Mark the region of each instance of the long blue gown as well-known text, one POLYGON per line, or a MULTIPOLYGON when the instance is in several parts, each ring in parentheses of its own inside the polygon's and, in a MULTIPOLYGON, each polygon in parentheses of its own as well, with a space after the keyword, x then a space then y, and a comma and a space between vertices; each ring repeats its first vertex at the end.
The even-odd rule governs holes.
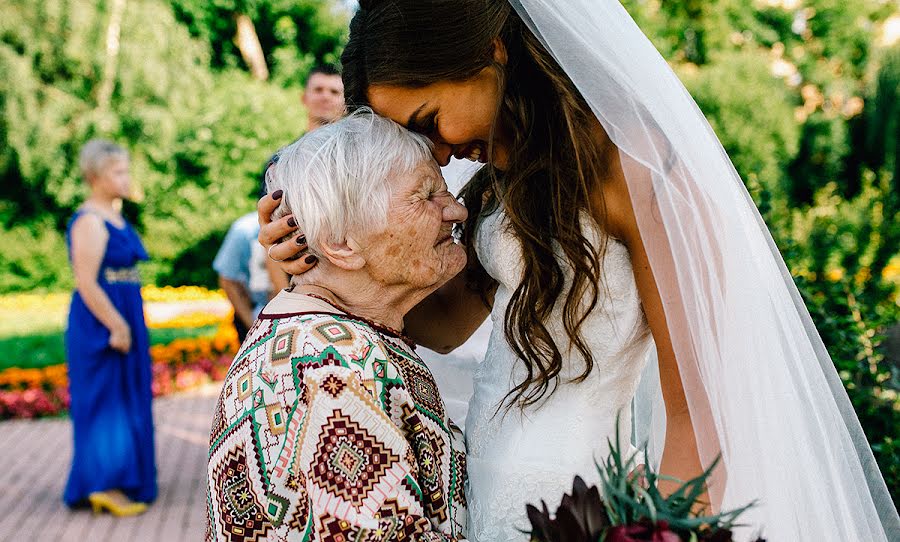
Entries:
MULTIPOLYGON (((65 339, 71 400, 70 412, 74 435, 74 456, 63 499, 68 506, 81 504, 91 492, 120 488, 133 501, 152 502, 157 494, 154 436, 152 416, 151 365, 148 330, 145 324, 139 278, 134 267, 139 260, 147 260, 148 256, 137 234, 128 223, 121 229, 104 219, 110 237, 98 276, 98 282, 114 306, 127 321, 132 331, 132 347, 127 355, 109 348, 109 331, 89 310, 77 290, 73 293, 65 339)), ((67 243, 71 252, 71 228, 76 218, 86 211, 78 211, 68 224, 67 243)))

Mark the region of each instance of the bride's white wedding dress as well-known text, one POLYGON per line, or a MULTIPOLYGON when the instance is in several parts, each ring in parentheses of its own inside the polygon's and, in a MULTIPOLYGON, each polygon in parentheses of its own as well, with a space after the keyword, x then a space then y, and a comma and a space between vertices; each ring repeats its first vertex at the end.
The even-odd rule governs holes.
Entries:
MULTIPOLYGON (((631 450, 631 405, 651 343, 632 271, 628 249, 621 243, 610 238, 603 264, 601 300, 585 321, 581 332, 596 362, 588 378, 580 383, 566 382, 584 372, 584 359, 573 350, 564 329, 562 314, 563 295, 546 324, 565 359, 558 390, 540 403, 523 411, 518 407, 497 409, 511 388, 522 381, 524 368, 505 337, 504 326, 507 303, 520 281, 523 268, 520 244, 506 228, 503 215, 499 212, 485 218, 479 226, 476 243, 478 255, 487 272, 499 283, 491 316, 494 325, 486 356, 474 375, 474 391, 467 418, 469 539, 478 542, 521 542, 528 527, 525 504, 539 505, 543 498, 554 511, 564 492, 570 492, 575 474, 580 475, 590 484, 599 481, 595 463, 606 459, 609 449, 606 441, 615 439, 617 415, 619 411, 621 450, 631 450)), ((602 233, 591 218, 583 217, 582 229, 595 247, 599 245, 602 233)), ((560 262, 566 261, 560 252, 560 262)))

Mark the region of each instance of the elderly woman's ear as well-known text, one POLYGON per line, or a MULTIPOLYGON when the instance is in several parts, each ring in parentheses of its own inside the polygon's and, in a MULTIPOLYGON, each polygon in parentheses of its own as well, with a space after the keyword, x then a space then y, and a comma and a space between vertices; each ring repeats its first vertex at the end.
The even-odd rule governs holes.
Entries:
POLYGON ((362 254, 360 245, 352 237, 348 237, 343 243, 337 242, 324 242, 320 247, 320 251, 326 260, 331 264, 341 269, 348 271, 356 271, 361 269, 366 265, 366 260, 362 254))

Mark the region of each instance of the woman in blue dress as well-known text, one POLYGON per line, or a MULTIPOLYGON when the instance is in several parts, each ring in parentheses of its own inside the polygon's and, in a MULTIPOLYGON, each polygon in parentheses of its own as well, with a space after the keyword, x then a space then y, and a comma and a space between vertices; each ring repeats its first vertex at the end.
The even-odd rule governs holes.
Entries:
POLYGON ((142 513, 157 494, 152 415, 151 366, 148 331, 144 319, 139 277, 135 264, 148 256, 137 234, 120 213, 122 199, 130 194, 129 156, 124 149, 108 141, 91 140, 81 150, 80 165, 82 174, 92 193, 69 222, 67 238, 76 286, 69 313, 66 344, 71 400, 70 410, 74 435, 74 458, 63 498, 68 506, 90 503, 95 512, 106 510, 118 515, 130 515, 142 513))

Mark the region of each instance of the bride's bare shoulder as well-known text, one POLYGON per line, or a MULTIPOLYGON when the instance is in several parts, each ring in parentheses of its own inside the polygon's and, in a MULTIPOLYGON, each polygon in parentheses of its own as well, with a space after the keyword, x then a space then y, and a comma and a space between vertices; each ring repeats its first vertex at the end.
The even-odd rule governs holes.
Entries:
POLYGON ((637 222, 635 214, 635 205, 617 150, 609 154, 607 175, 596 183, 594 192, 591 196, 591 207, 593 218, 610 235, 626 244, 637 235, 637 222))

